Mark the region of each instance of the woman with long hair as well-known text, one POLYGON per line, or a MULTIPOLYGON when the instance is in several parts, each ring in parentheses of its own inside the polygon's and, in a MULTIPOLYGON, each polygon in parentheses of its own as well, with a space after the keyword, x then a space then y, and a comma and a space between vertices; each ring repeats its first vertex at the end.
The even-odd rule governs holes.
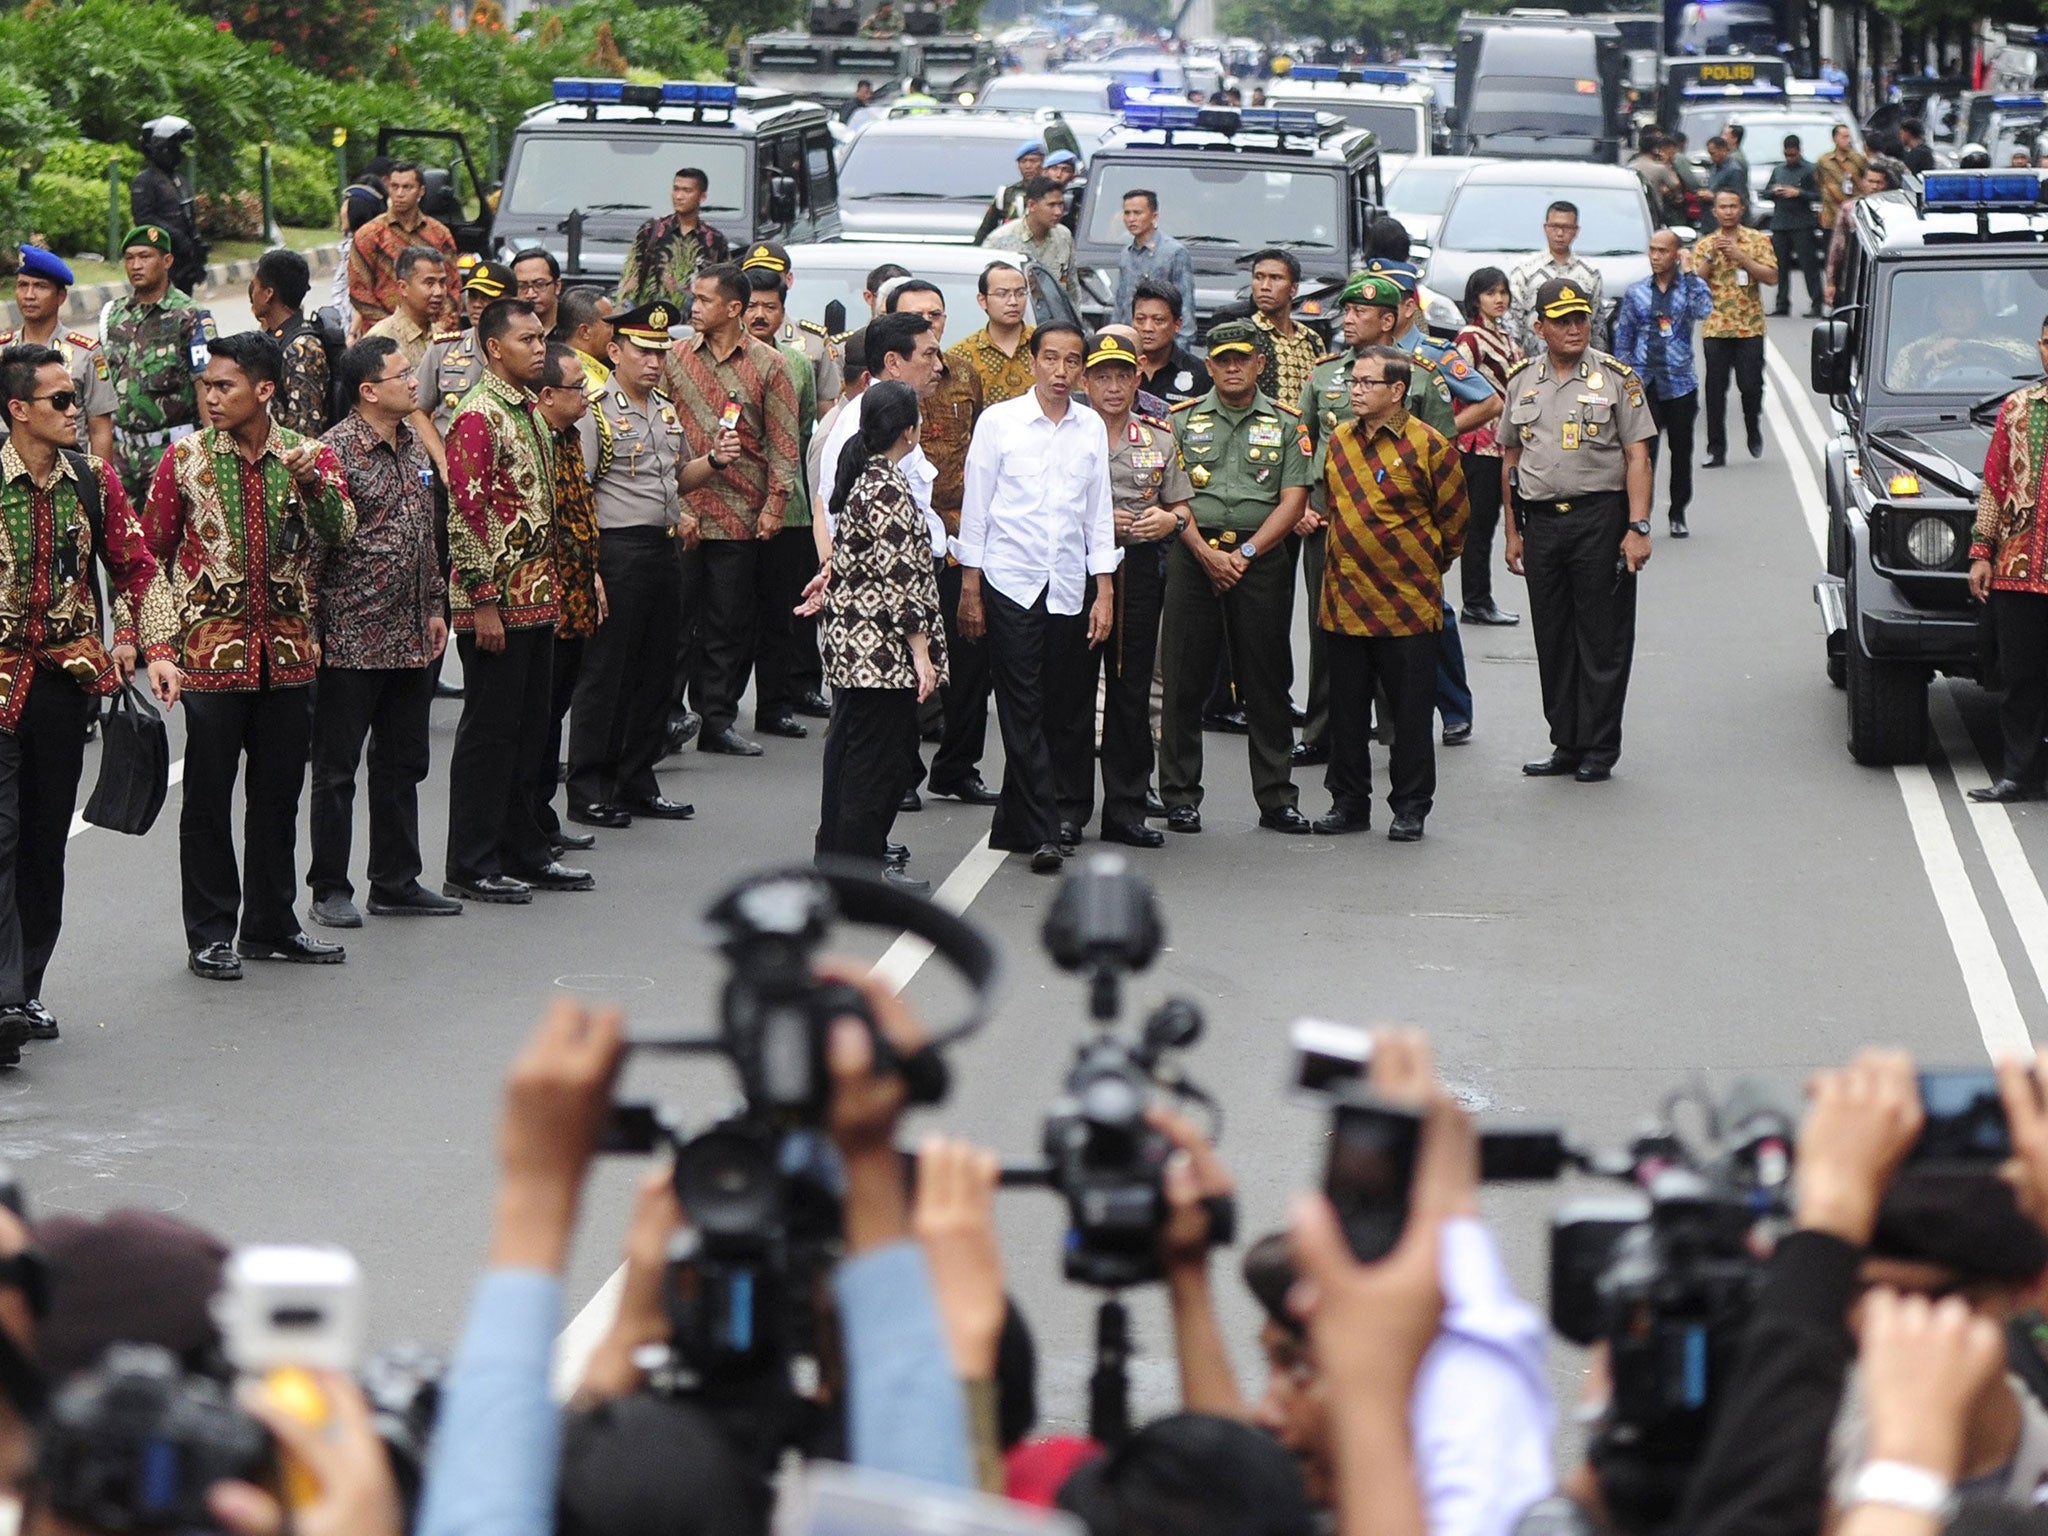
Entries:
MULTIPOLYGON (((817 856, 840 855, 882 868, 897 807, 914 780, 919 705, 947 679, 940 604, 925 519, 898 464, 918 445, 919 410, 916 394, 908 385, 892 381, 872 385, 860 403, 860 428, 842 449, 829 508, 833 531, 831 577, 824 599, 818 638, 834 700, 824 750, 820 821, 815 844, 817 856)), ((890 872, 905 884, 925 886, 890 872)))
MULTIPOLYGON (((1519 622, 1519 615, 1499 609, 1492 596, 1491 552, 1502 509, 1502 457, 1496 431, 1506 422, 1505 413, 1457 438, 1470 499, 1471 514, 1461 561, 1461 621, 1472 623, 1509 626, 1519 622)), ((1507 375, 1524 356, 1505 319, 1512 299, 1507 275, 1502 268, 1486 265, 1469 278, 1462 306, 1467 322, 1455 342, 1473 368, 1506 400, 1508 395, 1507 375)))

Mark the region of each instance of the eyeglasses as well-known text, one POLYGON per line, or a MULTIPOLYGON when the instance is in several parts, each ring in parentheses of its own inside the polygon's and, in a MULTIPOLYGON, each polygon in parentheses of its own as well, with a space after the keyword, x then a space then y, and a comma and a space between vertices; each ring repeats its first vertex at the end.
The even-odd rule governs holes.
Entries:
POLYGON ((1355 377, 1350 381, 1352 390, 1357 390, 1375 387, 1383 387, 1389 385, 1391 381, 1386 378, 1359 378, 1355 377))
POLYGON ((373 380, 368 382, 380 385, 398 383, 415 376, 416 370, 412 365, 405 365, 396 373, 373 380))
POLYGON ((33 400, 48 401, 59 414, 67 413, 79 404, 79 394, 73 390, 63 390, 47 395, 30 397, 33 400))
POLYGON ((550 279, 548 280, 531 280, 519 281, 516 285, 516 291, 521 294, 540 293, 557 286, 558 280, 550 279))

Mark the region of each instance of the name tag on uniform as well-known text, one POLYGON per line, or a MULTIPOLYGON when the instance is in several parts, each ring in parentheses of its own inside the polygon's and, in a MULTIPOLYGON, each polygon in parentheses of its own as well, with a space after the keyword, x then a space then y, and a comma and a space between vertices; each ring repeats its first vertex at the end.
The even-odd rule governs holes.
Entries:
POLYGON ((1576 450, 1580 445, 1580 423, 1568 420, 1561 424, 1561 445, 1564 450, 1576 450))
POLYGON ((1255 422, 1250 426, 1247 436, 1247 445, 1259 447, 1279 447, 1282 441, 1281 427, 1278 422, 1255 422))
POLYGON ((1657 319, 1659 334, 1665 338, 1669 338, 1673 333, 1674 327, 1672 317, 1665 315, 1659 315, 1657 319))

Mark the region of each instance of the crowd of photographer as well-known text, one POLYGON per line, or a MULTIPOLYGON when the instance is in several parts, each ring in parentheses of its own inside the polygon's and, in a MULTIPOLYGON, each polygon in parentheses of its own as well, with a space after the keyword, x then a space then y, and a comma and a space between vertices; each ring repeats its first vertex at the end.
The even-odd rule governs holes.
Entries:
MULTIPOLYGON (((1420 1033, 1298 1029, 1299 1081, 1332 1106, 1326 1175, 1237 1266, 1261 1316, 1262 1390, 1241 1390, 1213 1287, 1237 1223, 1234 1184, 1197 1112, 1210 1102, 1171 1058, 1201 1030, 1192 1005, 1169 1001, 1128 1042, 1114 1031, 1120 976, 1156 954, 1161 930, 1143 885, 1108 857, 1069 875, 1046 922, 1053 958, 1091 976, 1099 1034, 1081 1046, 1033 1169, 940 1134, 904 1151, 903 1114, 945 1097, 944 1047, 979 1019, 933 1030, 860 966, 808 960, 832 913, 886 923, 903 897, 864 877, 785 872, 743 883, 710 913, 734 965, 716 1038, 628 1043, 621 1015, 556 1001, 513 1066, 504 1102, 489 1256, 451 1363, 401 1351, 362 1364, 360 1274, 336 1249, 227 1249, 199 1229, 147 1212, 26 1222, 18 1192, 0 1202, 0 1469, 29 1536, 217 1531, 237 1536, 735 1536, 768 1531, 1096 1536, 1479 1536, 1578 1531, 1744 1536, 1929 1536, 1938 1529, 2037 1529, 2048 1468, 2048 1063, 1920 1074, 1903 1054, 1874 1051, 1812 1078, 1803 1122, 1740 1089, 1719 1105, 1675 1094, 1660 1124, 1614 1155, 1523 1124, 1481 1132, 1439 1081, 1420 1033), (1031 1183, 1066 1198, 1066 1277, 1102 1292, 1084 1435, 1042 1429, 1032 1333, 1006 1286, 994 1206, 1000 1185, 1031 1183), (1481 1180, 1554 1178, 1566 1167, 1631 1185, 1631 1197, 1566 1205, 1552 1229, 1550 1327, 1592 1349, 1583 1403, 1584 1457, 1561 1482, 1544 1318, 1516 1294, 1478 1204, 1481 1180), (554 1381, 568 1258, 591 1165, 602 1151, 668 1150, 638 1188, 609 1321, 570 1382, 554 1381), (690 1136, 672 1114, 614 1101, 620 1068, 633 1047, 718 1051, 739 1072, 745 1107, 690 1136), (1181 1410, 1139 1426, 1128 1413, 1126 1291, 1152 1283, 1169 1300, 1181 1410)), ((987 1001, 993 954, 957 917, 909 918, 987 1001)))

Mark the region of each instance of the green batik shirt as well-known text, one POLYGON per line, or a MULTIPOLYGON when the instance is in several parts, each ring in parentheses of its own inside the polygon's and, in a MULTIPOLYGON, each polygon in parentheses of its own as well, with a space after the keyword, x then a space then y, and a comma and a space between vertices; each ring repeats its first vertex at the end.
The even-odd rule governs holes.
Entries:
POLYGON ((130 295, 112 301, 103 314, 102 335, 107 367, 117 397, 113 423, 119 431, 140 435, 198 423, 198 403, 194 380, 205 368, 217 331, 210 313, 174 287, 154 304, 141 304, 130 295))
POLYGON ((674 213, 644 223, 636 233, 624 262, 618 289, 620 306, 629 309, 659 300, 671 303, 687 315, 691 304, 691 283, 699 267, 725 263, 731 259, 729 242, 721 232, 701 219, 693 229, 683 229, 674 213))
POLYGON ((805 477, 810 445, 818 417, 816 406, 816 377, 809 357, 801 345, 785 342, 777 346, 785 360, 798 400, 798 422, 799 452, 797 464, 798 487, 785 507, 784 528, 809 528, 813 522, 811 490, 805 477))

